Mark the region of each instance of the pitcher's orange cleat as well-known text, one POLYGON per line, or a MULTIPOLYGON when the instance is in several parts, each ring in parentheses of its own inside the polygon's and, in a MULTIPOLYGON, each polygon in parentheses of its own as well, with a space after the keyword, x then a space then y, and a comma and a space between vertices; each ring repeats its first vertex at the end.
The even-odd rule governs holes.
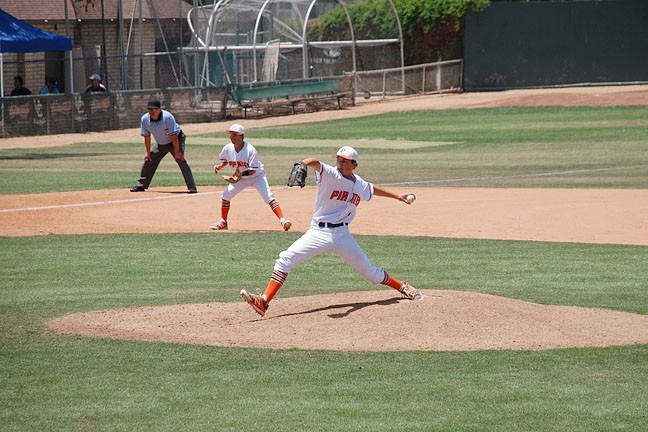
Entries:
POLYGON ((240 293, 243 298, 259 315, 264 316, 267 309, 268 305, 261 295, 254 294, 250 293, 244 289, 240 293))

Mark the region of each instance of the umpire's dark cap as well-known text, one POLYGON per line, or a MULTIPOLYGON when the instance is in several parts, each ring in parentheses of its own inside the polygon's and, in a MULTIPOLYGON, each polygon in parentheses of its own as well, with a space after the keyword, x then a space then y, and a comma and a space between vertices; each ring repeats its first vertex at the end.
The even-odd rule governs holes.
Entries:
POLYGON ((161 104, 159 100, 154 98, 152 99, 150 99, 147 106, 149 108, 161 108, 161 104))

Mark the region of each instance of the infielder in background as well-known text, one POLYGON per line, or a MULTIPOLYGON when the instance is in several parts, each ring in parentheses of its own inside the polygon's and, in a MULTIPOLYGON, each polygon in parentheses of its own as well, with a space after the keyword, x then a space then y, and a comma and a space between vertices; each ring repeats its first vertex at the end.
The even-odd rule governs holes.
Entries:
POLYGON ((281 208, 271 190, 265 173, 264 166, 259 159, 258 153, 254 146, 245 140, 245 128, 239 124, 233 124, 229 129, 229 137, 231 142, 223 147, 219 155, 220 163, 214 166, 214 172, 218 173, 221 169, 228 165, 234 170, 234 174, 225 178, 229 183, 221 195, 221 219, 209 228, 216 230, 228 230, 228 216, 232 199, 240 192, 249 187, 254 187, 269 206, 279 220, 284 231, 288 231, 291 227, 291 222, 285 218, 281 208))
POLYGON ((313 217, 308 231, 291 245, 287 250, 281 252, 275 263, 271 278, 263 294, 259 296, 242 289, 241 294, 245 301, 262 317, 265 313, 269 304, 285 282, 290 272, 304 261, 322 253, 330 252, 339 256, 370 282, 386 285, 398 291, 405 297, 411 300, 421 300, 423 297, 420 291, 405 282, 392 277, 388 272, 372 264, 350 233, 348 226, 354 219, 357 207, 361 201, 369 201, 374 195, 397 199, 410 205, 413 199, 407 200, 408 194, 399 195, 366 181, 352 172, 357 166, 358 153, 352 147, 346 146, 339 149, 336 155, 337 161, 336 168, 312 158, 303 159, 303 163, 314 170, 318 186, 313 217))
POLYGON ((148 188, 161 161, 168 152, 172 154, 183 175, 189 193, 196 193, 197 189, 190 166, 184 157, 185 147, 185 135, 171 113, 161 109, 161 102, 156 99, 151 99, 148 103, 148 112, 141 117, 141 134, 144 138, 146 153, 136 185, 129 190, 133 192, 143 192, 148 188), (151 142, 151 135, 155 138, 156 144, 152 149, 151 142))

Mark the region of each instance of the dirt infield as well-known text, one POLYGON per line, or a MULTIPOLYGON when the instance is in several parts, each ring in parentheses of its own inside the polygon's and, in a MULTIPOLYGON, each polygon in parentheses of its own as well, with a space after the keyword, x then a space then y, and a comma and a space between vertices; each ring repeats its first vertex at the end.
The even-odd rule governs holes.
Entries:
MULTIPOLYGON (((410 188, 392 187, 394 191, 415 193, 418 198, 411 206, 392 200, 378 197, 360 206, 351 231, 356 234, 441 237, 648 245, 648 227, 645 217, 648 212, 648 190, 504 189, 457 188, 410 188), (399 224, 385 224, 384 220, 395 220, 399 224)), ((0 236, 26 236, 55 234, 205 232, 220 216, 220 187, 201 187, 199 194, 187 195, 182 188, 153 188, 144 194, 131 194, 128 189, 69 192, 46 194, 0 196, 0 236)), ((277 231, 281 229, 274 215, 253 190, 247 190, 238 196, 230 214, 229 231, 277 231)), ((308 186, 302 189, 281 187, 273 187, 274 194, 293 223, 293 231, 305 231, 309 225, 315 196, 315 187, 308 186)))
MULTIPOLYGON (((51 327, 60 332, 107 337, 230 346, 351 350, 430 350, 541 349, 576 346, 600 346, 648 343, 648 316, 604 310, 541 305, 481 294, 422 288, 426 296, 422 302, 403 301, 396 292, 380 287, 371 292, 338 293, 333 295, 283 298, 290 291, 289 283, 272 304, 267 317, 261 320, 244 302, 122 309, 75 314, 52 321, 51 327)), ((357 234, 527 240, 648 245, 648 190, 586 190, 442 188, 406 189, 415 192, 419 199, 411 206, 381 197, 361 205, 351 231, 357 234), (398 225, 384 224, 385 219, 400 221, 398 225)), ((135 196, 125 189, 14 196, 0 196, 0 236, 97 233, 204 232, 218 218, 219 188, 201 188, 201 193, 189 196, 174 188, 152 188, 149 192, 135 196)), ((516 91, 428 96, 377 102, 370 100, 350 109, 247 121, 246 126, 254 128, 272 124, 304 122, 404 110, 536 105, 648 105, 648 86, 628 86, 516 91)), ((231 213, 230 231, 280 231, 277 221, 254 192, 240 194, 231 213)), ((273 188, 296 231, 304 231, 308 226, 315 190, 311 186, 301 189, 273 188)), ((134 140, 139 131, 130 130, 105 133, 54 136, 39 143, 30 138, 0 142, 0 148, 71 144, 78 142, 134 140)), ((229 122, 182 126, 189 133, 225 132, 229 122)))

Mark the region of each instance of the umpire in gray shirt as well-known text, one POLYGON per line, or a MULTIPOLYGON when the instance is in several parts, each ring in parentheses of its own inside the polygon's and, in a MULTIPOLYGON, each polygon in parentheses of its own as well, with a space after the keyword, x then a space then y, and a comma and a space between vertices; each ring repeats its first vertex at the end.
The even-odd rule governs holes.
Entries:
POLYGON ((152 98, 148 103, 148 112, 141 117, 141 134, 144 138, 146 154, 136 185, 129 190, 133 192, 143 192, 148 189, 155 173, 161 161, 168 152, 172 154, 182 173, 189 193, 196 193, 197 189, 190 166, 184 158, 185 144, 185 135, 170 112, 162 109, 160 101, 152 98), (151 136, 155 137, 156 145, 151 147, 151 136))

